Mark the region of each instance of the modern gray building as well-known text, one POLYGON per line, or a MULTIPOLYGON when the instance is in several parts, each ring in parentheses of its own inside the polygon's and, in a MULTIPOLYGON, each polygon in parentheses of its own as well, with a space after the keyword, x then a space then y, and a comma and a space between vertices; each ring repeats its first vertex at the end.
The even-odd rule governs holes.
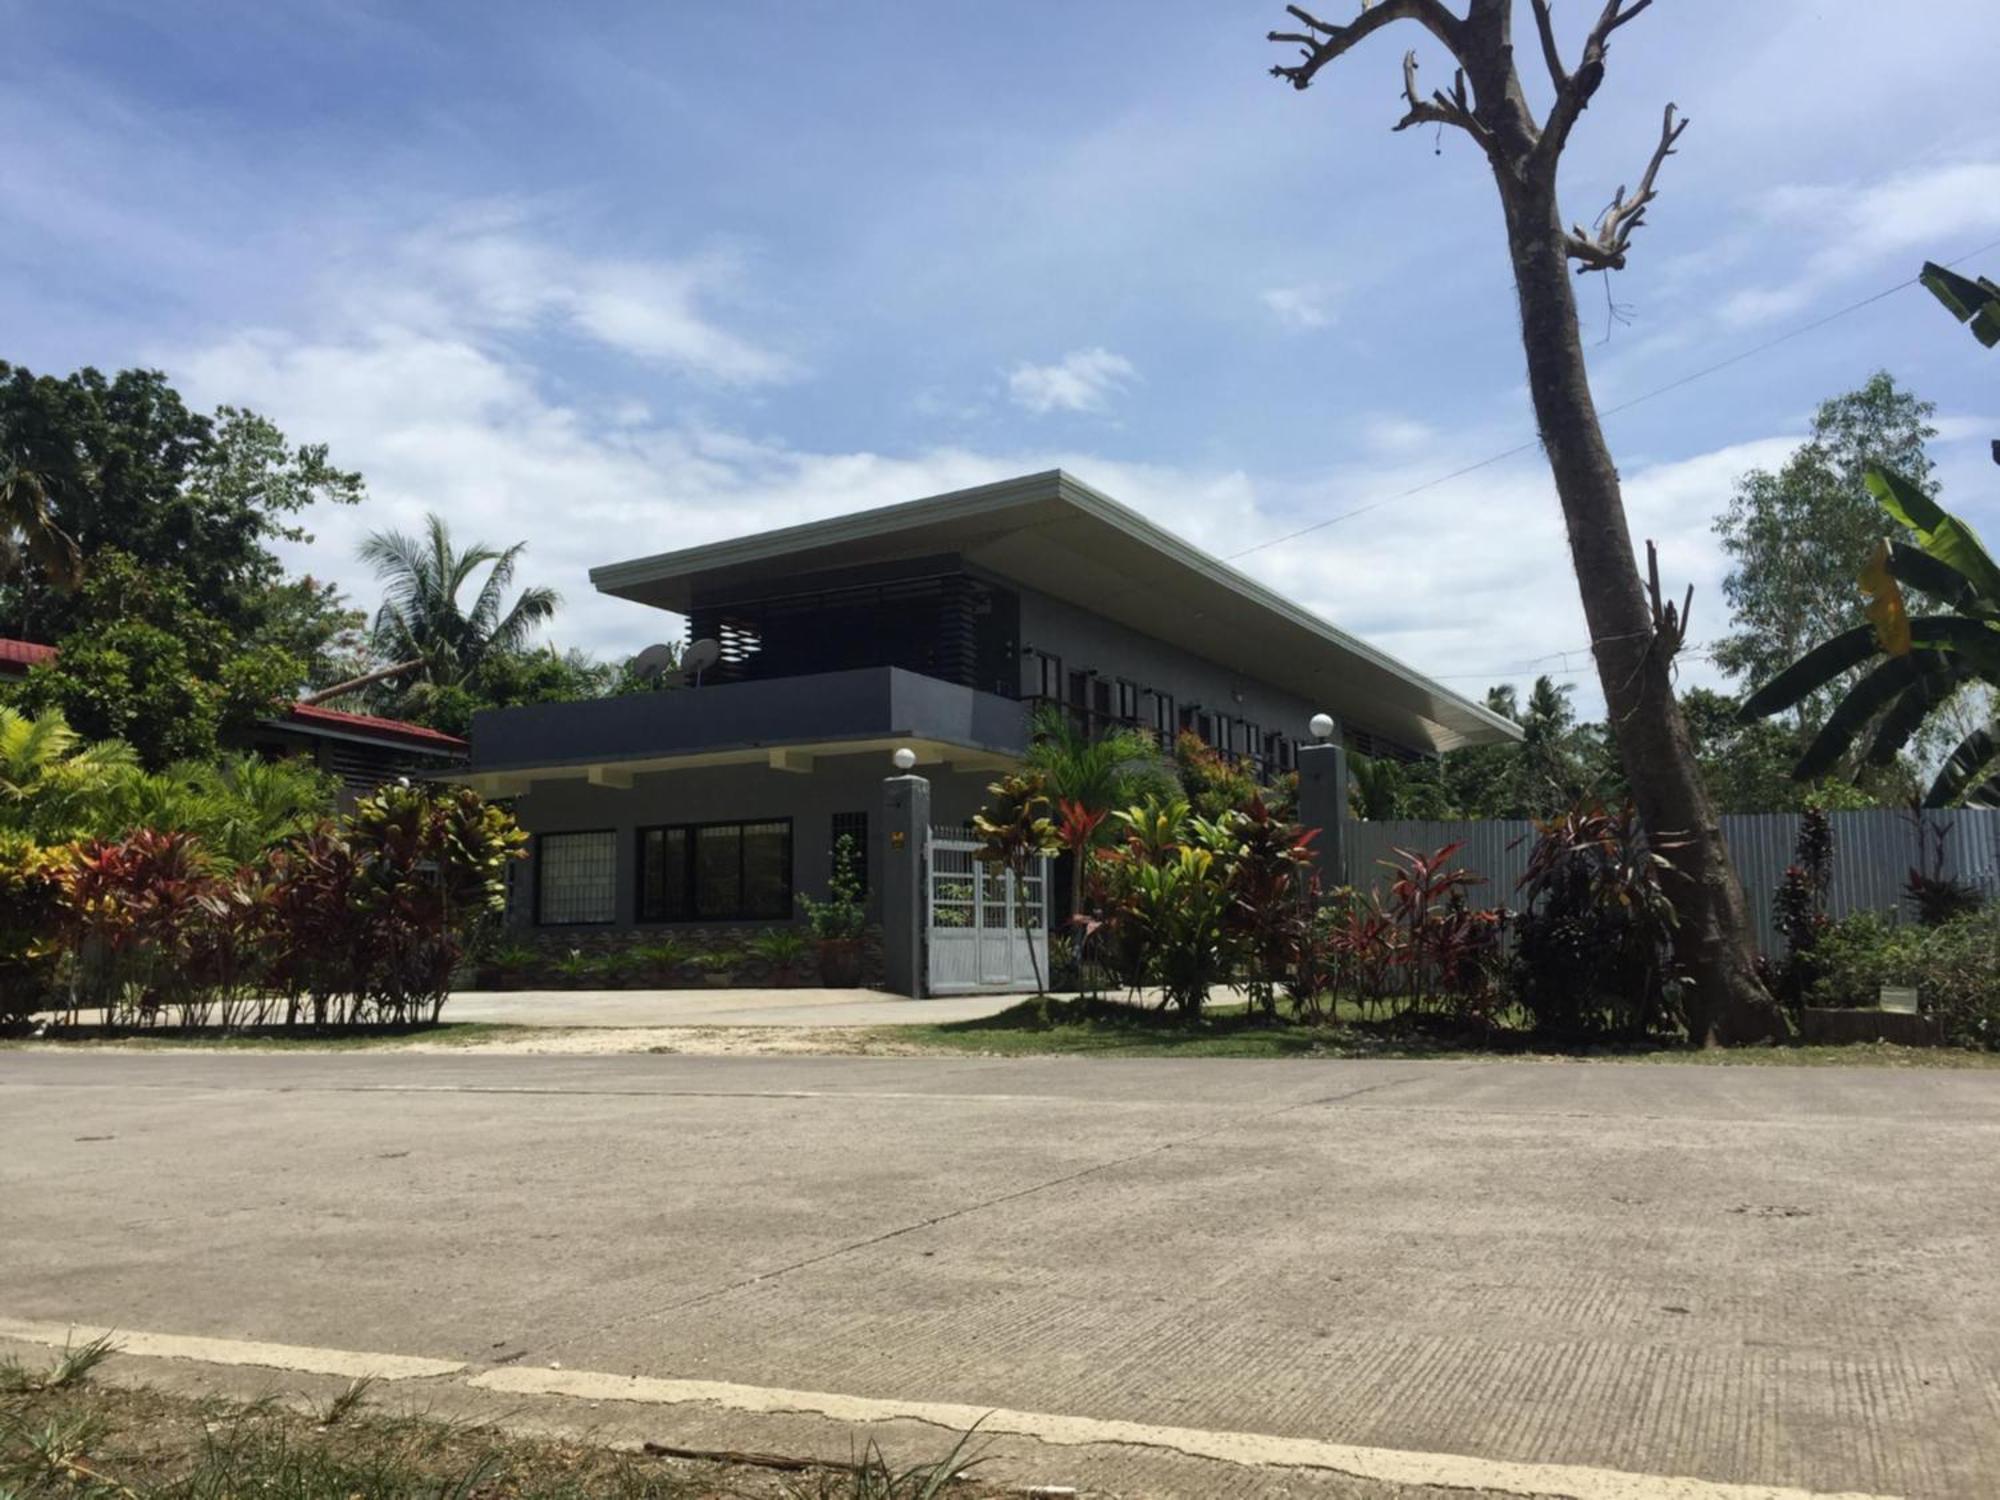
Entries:
POLYGON ((720 658, 687 690, 495 711, 476 717, 466 780, 490 796, 511 797, 533 842, 515 919, 540 927, 783 922, 796 914, 796 895, 825 889, 834 839, 849 832, 879 869, 881 786, 896 748, 909 747, 929 782, 935 823, 967 823, 992 779, 1023 756, 1035 707, 1053 703, 1083 729, 1126 723, 1171 739, 1182 729, 1272 775, 1291 769, 1314 713, 1333 714, 1348 745, 1372 754, 1419 756, 1517 736, 1517 728, 1189 545, 1062 471, 1051 472, 593 569, 598 590, 686 617, 688 639, 717 641, 720 658))

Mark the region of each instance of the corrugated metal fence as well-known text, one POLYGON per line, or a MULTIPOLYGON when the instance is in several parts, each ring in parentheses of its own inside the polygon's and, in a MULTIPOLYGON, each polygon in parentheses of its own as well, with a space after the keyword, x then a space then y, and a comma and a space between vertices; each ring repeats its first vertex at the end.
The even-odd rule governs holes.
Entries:
MULTIPOLYGON (((1515 888, 1527 865, 1533 838, 1533 826, 1526 821, 1349 821, 1344 828, 1350 881, 1359 888, 1379 890, 1386 901, 1389 874, 1380 861, 1395 860, 1398 847, 1430 854, 1447 843, 1464 842, 1453 861, 1486 877, 1474 900, 1489 904, 1516 904, 1515 888)), ((1830 908, 1836 917, 1863 910, 1889 910, 1901 908, 1908 872, 1920 862, 1918 825, 1909 813, 1885 809, 1833 813, 1834 855, 1830 908)), ((1744 888, 1762 949, 1773 953, 1780 947, 1772 920, 1773 896, 1792 857, 1800 820, 1797 814, 1723 815, 1721 828, 1744 888)), ((1945 827, 1943 873, 1979 885, 1991 897, 2000 893, 2000 810, 1958 809, 1924 814, 1926 828, 1945 827)), ((1931 833, 1924 832, 1921 863, 1931 869, 1931 833)))

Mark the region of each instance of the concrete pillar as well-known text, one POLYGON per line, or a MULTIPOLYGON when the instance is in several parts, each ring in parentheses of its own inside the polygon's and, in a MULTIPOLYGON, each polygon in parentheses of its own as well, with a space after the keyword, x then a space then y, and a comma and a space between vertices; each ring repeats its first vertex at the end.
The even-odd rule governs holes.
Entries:
POLYGON ((1298 821, 1303 827, 1320 829, 1315 845, 1321 890, 1325 892, 1349 883, 1345 842, 1345 824, 1348 817, 1348 787, 1347 754, 1344 746, 1330 741, 1300 746, 1297 757, 1299 778, 1298 821))
POLYGON ((883 869, 880 883, 887 987, 892 992, 916 999, 926 996, 925 937, 925 847, 930 824, 930 783, 925 777, 899 774, 883 782, 883 869))

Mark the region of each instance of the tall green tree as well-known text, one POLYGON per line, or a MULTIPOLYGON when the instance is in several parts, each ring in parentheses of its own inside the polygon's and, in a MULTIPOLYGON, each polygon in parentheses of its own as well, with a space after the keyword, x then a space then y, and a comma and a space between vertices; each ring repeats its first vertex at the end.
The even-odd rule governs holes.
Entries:
POLYGON ((524 587, 509 604, 508 595, 525 542, 502 549, 476 542, 462 548, 454 544, 447 523, 432 512, 417 536, 391 531, 373 533, 359 551, 385 585, 385 596, 373 623, 373 649, 383 663, 418 661, 417 682, 403 691, 404 707, 417 712, 441 690, 464 686, 490 659, 521 653, 556 610, 560 595, 546 587, 524 587), (464 596, 483 569, 485 576, 468 604, 464 596))
MULTIPOLYGON (((1882 370, 1857 389, 1824 401, 1813 419, 1808 439, 1777 471, 1753 470, 1738 479, 1734 495, 1714 526, 1732 565, 1723 583, 1734 627, 1715 647, 1715 661, 1728 674, 1754 684, 1767 681, 1816 643, 1863 622, 1863 598, 1855 578, 1878 538, 1909 542, 1909 530, 1884 513, 1868 490, 1866 476, 1871 467, 1894 471, 1933 500, 1939 489, 1925 445, 1935 434, 1934 405, 1913 395, 1882 370)), ((1795 705, 1795 723, 1816 731, 1854 674, 1850 673, 1795 705)))
POLYGON ((150 770, 176 761, 213 759, 220 737, 270 715, 295 695, 303 670, 299 660, 279 647, 244 642, 223 620, 195 601, 184 583, 170 572, 145 568, 125 554, 105 549, 94 556, 79 601, 82 623, 58 640, 55 661, 35 667, 13 693, 18 705, 37 716, 58 710, 68 725, 87 740, 124 740, 150 770))
MULTIPOLYGON (((209 416, 193 411, 158 370, 126 370, 108 378, 90 367, 59 378, 0 361, 0 448, 16 471, 38 476, 49 520, 76 545, 86 575, 101 551, 120 550, 147 571, 169 574, 238 638, 253 639, 262 625, 271 589, 284 577, 273 544, 308 540, 299 518, 315 503, 355 503, 364 491, 360 476, 334 467, 324 446, 293 444, 264 417, 228 406, 209 416)), ((30 568, 0 586, 0 633, 52 643, 89 619, 90 604, 50 569, 30 568)))

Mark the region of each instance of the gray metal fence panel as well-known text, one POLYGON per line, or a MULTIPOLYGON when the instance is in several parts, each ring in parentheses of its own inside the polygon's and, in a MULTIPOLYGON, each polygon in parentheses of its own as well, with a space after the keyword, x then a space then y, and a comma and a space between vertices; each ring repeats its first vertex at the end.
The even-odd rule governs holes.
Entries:
MULTIPOLYGON (((1485 904, 1516 904, 1516 887, 1526 868, 1533 841, 1533 826, 1524 820, 1438 822, 1418 821, 1348 822, 1345 831, 1349 881, 1361 890, 1374 889, 1387 899, 1390 874, 1382 862, 1396 862, 1398 848, 1429 854, 1454 841, 1463 845, 1453 860, 1486 878, 1472 899, 1485 904)), ((1888 808, 1833 813, 1834 859, 1830 909, 1836 918, 1864 910, 1901 911, 1908 872, 1921 861, 1930 868, 1929 834, 1920 848, 1917 824, 1909 813, 1888 808)), ((1800 820, 1797 814, 1738 814, 1721 818, 1722 831, 1743 886, 1761 948, 1774 953, 1780 946, 1772 917, 1773 900, 1787 866, 1791 863, 1800 820)), ((1958 809, 1924 814, 1927 825, 1945 827, 1943 873, 1979 886, 1991 897, 2000 896, 2000 810, 1958 809)))

